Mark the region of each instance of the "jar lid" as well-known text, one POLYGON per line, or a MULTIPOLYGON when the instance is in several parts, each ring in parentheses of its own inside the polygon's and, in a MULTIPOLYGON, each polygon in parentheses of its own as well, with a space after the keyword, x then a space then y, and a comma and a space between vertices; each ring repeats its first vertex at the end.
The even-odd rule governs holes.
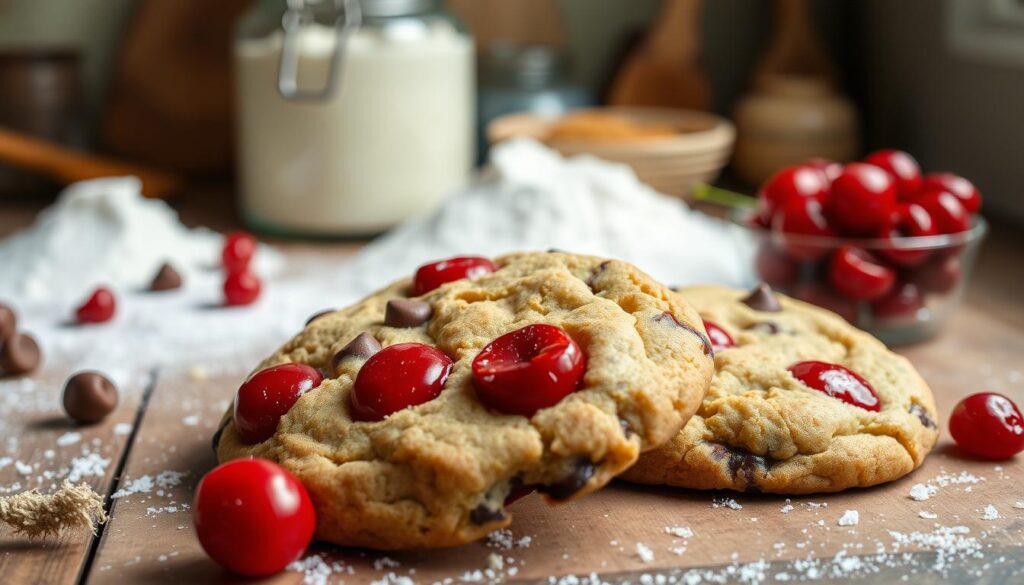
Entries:
POLYGON ((419 14, 437 9, 439 5, 439 0, 360 0, 363 15, 367 17, 393 17, 419 14))

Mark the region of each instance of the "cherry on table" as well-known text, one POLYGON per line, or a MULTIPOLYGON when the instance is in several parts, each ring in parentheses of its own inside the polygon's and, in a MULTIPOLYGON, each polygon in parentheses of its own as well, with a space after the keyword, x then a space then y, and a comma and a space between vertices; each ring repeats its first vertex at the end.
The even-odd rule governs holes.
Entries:
POLYGON ((920 167, 917 161, 909 154, 903 151, 892 149, 883 149, 873 153, 864 159, 865 163, 872 164, 881 168, 889 174, 895 182, 898 199, 902 201, 910 201, 917 195, 921 188, 923 181, 920 167))
POLYGON ((804 361, 792 365, 788 369, 795 378, 809 387, 822 392, 834 398, 869 411, 880 412, 880 402, 876 392, 870 384, 859 375, 841 365, 818 361, 804 361))
POLYGON ((224 245, 222 251, 222 262, 224 269, 228 272, 239 272, 247 269, 249 266, 257 248, 257 240, 251 235, 242 231, 235 231, 228 234, 225 238, 224 245))
POLYGON ((369 358, 358 372, 351 395, 351 408, 353 419, 361 421, 378 421, 395 412, 433 400, 440 394, 453 366, 452 360, 437 348, 417 343, 401 343, 386 347, 369 358))
POLYGON ((205 552, 220 565, 237 574, 253 577, 268 576, 279 572, 302 555, 312 540, 316 523, 315 512, 307 491, 295 477, 277 464, 261 459, 240 459, 220 465, 205 475, 197 486, 193 509, 194 522, 197 536, 205 552))
POLYGON ((296 363, 287 363, 267 368, 255 373, 240 386, 234 401, 234 418, 236 426, 243 441, 249 444, 261 442, 273 435, 276 430, 281 417, 289 411, 303 394, 318 387, 324 379, 319 371, 308 365, 296 363))
POLYGON ((889 224, 896 206, 896 186, 889 174, 877 166, 865 163, 852 163, 845 166, 842 173, 832 182, 831 194, 825 202, 825 214, 833 228, 845 234, 859 236, 868 236, 876 234, 889 224))
POLYGON ((959 402, 951 414, 949 425, 950 432, 959 447, 968 453, 986 459, 1007 459, 1024 450, 1024 417, 1016 405, 1007 397, 997 393, 983 392, 970 395, 959 402))
POLYGON ((261 292, 262 286, 260 278, 254 273, 246 269, 238 272, 231 272, 226 276, 223 287, 224 296, 226 305, 231 306, 242 306, 251 304, 257 300, 261 292))
POLYGON ((911 282, 903 282, 897 284, 889 293, 871 304, 872 314, 878 321, 914 319, 924 306, 924 296, 917 285, 911 282))
POLYGON ((937 231, 942 234, 952 234, 967 231, 971 226, 971 217, 959 199, 952 193, 943 189, 928 189, 915 199, 916 203, 926 210, 933 220, 937 231))
POLYGON ((546 324, 532 324, 499 337, 484 347, 474 360, 472 366, 474 384, 481 402, 488 407, 506 414, 531 416, 539 410, 555 405, 578 388, 586 368, 586 357, 576 342, 561 328, 546 324))
POLYGON ((828 246, 817 243, 800 243, 796 242, 801 236, 816 237, 830 237, 836 235, 824 216, 822 203, 818 199, 797 197, 788 199, 776 212, 772 222, 772 231, 780 233, 773 236, 781 239, 781 247, 786 254, 794 259, 810 261, 817 260, 826 254, 829 250, 828 246), (787 235, 797 236, 794 238, 786 238, 787 235))
POLYGON ((702 320, 713 350, 715 353, 735 346, 735 342, 728 333, 721 327, 715 323, 705 319, 702 320))
POLYGON ((497 270, 497 266, 490 260, 484 257, 468 256, 466 257, 456 257, 420 266, 416 271, 413 281, 412 292, 413 296, 418 296, 431 291, 446 283, 466 278, 472 280, 491 273, 497 270))
POLYGON ((895 263, 905 266, 914 266, 920 264, 930 256, 932 250, 926 247, 914 247, 914 243, 899 240, 905 238, 927 237, 937 235, 938 231, 931 216, 925 208, 915 203, 904 203, 897 206, 894 224, 882 232, 882 238, 889 241, 889 247, 882 250, 882 254, 895 263))
POLYGON ((853 300, 874 300, 882 297, 892 289, 896 278, 896 271, 881 263, 867 251, 850 245, 845 245, 835 252, 829 266, 828 273, 829 283, 837 292, 853 300))
POLYGON ((83 304, 76 309, 76 318, 78 323, 100 323, 108 321, 114 316, 116 309, 116 299, 112 292, 107 288, 99 286, 83 304))
POLYGON ((822 170, 809 165, 795 165, 783 169, 771 177, 764 185, 759 194, 761 210, 759 214, 767 223, 790 199, 800 199, 809 198, 822 201, 828 196, 830 180, 822 170))
POLYGON ((980 210, 982 203, 981 195, 973 183, 967 179, 952 173, 946 172, 942 173, 934 173, 926 175, 923 180, 923 190, 930 190, 939 189, 948 191, 957 197, 968 213, 973 214, 980 210))

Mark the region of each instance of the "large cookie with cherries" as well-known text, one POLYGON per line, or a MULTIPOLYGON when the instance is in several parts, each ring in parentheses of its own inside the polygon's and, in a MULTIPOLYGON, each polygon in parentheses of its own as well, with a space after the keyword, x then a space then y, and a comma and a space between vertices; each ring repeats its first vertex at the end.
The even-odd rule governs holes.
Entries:
POLYGON ((697 413, 677 436, 660 448, 644 455, 623 477, 631 481, 703 489, 721 489, 788 494, 830 492, 879 484, 899 478, 919 466, 937 441, 936 409, 930 389, 908 360, 889 351, 884 344, 829 311, 774 293, 764 285, 750 293, 719 287, 697 287, 682 289, 683 296, 700 312, 715 349, 716 372, 709 391, 697 413))
POLYGON ((698 315, 682 297, 625 262, 560 253, 522 253, 496 259, 460 258, 422 267, 412 279, 401 280, 349 308, 316 317, 242 385, 214 443, 220 461, 252 456, 275 460, 297 476, 309 491, 317 512, 317 538, 341 544, 387 549, 452 546, 477 539, 512 522, 505 503, 534 488, 552 501, 565 501, 598 489, 636 462, 641 452, 658 447, 676 435, 701 402, 713 372, 711 349, 698 315))

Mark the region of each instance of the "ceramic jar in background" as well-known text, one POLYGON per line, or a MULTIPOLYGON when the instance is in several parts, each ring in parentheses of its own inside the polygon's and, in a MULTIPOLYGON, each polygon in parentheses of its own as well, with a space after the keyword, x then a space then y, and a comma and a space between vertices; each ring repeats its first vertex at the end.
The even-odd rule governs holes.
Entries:
POLYGON ((753 92, 741 98, 735 112, 737 139, 733 163, 735 171, 742 180, 752 185, 759 185, 779 169, 811 158, 820 157, 840 161, 852 160, 859 154, 860 142, 857 113, 851 101, 835 91, 829 82, 820 78, 783 75, 769 75, 761 78, 753 92))

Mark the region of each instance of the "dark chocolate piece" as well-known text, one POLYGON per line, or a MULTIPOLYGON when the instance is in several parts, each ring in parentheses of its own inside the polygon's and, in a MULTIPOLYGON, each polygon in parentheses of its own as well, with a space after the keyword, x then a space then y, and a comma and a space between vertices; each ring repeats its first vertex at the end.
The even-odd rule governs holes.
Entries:
POLYGON ((565 477, 557 482, 550 484, 538 486, 538 491, 546 494, 552 498, 560 501, 569 499, 582 489, 596 472, 597 466, 585 457, 581 457, 574 462, 572 471, 565 477))
POLYGON ((487 502, 483 502, 470 512, 470 520, 476 524, 481 525, 503 521, 508 517, 502 507, 495 509, 490 507, 487 502))
POLYGON ((749 330, 763 332, 767 334, 775 334, 779 333, 780 329, 779 325, 771 321, 764 321, 752 325, 747 328, 749 330))
POLYGON ((766 473, 770 464, 766 457, 754 454, 747 451, 726 446, 715 442, 712 446, 712 458, 717 461, 724 460, 734 481, 741 473, 745 481, 745 491, 752 492, 760 492, 757 483, 757 472, 766 473))
POLYGON ((430 304, 424 301, 413 299, 396 298, 387 302, 384 324, 393 327, 408 328, 415 327, 423 324, 430 320, 433 310, 430 304))
POLYGON ((169 263, 164 263, 160 268, 151 282, 150 287, 150 291, 162 291, 178 289, 182 286, 183 280, 179 272, 172 267, 169 263))
POLYGON ((232 422, 233 417, 230 416, 222 423, 214 434, 211 441, 212 449, 216 456, 218 450, 220 441, 224 431, 228 425, 232 422))
POLYGON ((17 325, 17 320, 16 315, 12 308, 5 305, 0 304, 0 342, 8 338, 16 333, 17 325))
POLYGON ((589 288, 593 289, 594 283, 597 277, 606 270, 611 261, 606 260, 601 263, 593 273, 587 278, 586 283, 589 288))
POLYGON ((335 309, 327 309, 318 312, 309 317, 305 323, 306 326, 308 326, 312 323, 325 316, 335 312, 335 309))
POLYGON ((342 361, 349 357, 356 357, 364 360, 371 357, 382 349, 382 346, 374 336, 368 332, 362 332, 334 355, 331 361, 332 369, 336 370, 342 361))
POLYGON ((5 339, 0 341, 0 371, 7 375, 21 375, 32 371, 37 368, 41 360, 41 350, 33 337, 27 334, 14 333, 5 339))
POLYGON ((676 326, 688 331, 699 338, 703 345, 703 354, 713 358, 714 352, 711 344, 709 340, 703 333, 688 325, 679 321, 671 312, 666 311, 655 317, 654 320, 659 323, 664 321, 669 320, 676 326))
POLYGON ((937 429, 937 425, 934 419, 926 409, 917 403, 913 403, 909 408, 909 413, 917 416, 923 426, 933 429, 937 429))
POLYGON ((740 301, 755 310, 765 312, 779 312, 783 309, 771 288, 767 283, 761 282, 744 298, 740 301))
POLYGON ((100 421, 115 409, 118 403, 118 391, 114 384, 108 379, 99 373, 86 371, 76 374, 69 379, 64 389, 63 398, 64 408, 69 417, 80 423, 92 423, 100 421))

